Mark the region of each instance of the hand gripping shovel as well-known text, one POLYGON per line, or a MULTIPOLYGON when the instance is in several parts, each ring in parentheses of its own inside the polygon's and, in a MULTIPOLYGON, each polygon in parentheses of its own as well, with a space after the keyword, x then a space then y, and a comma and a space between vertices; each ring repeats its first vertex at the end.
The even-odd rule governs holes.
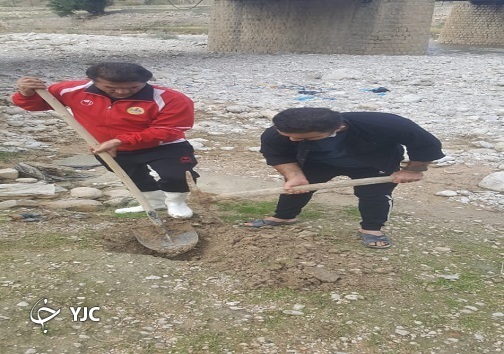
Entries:
MULTIPOLYGON (((144 209, 150 220, 157 226, 156 230, 141 228, 133 229, 136 238, 142 245, 157 252, 165 254, 169 256, 175 256, 186 252, 193 248, 198 242, 198 235, 191 226, 186 226, 185 230, 181 230, 175 235, 169 236, 168 230, 157 213, 135 184, 118 164, 113 157, 106 153, 100 153, 99 155, 119 178, 144 209)), ((46 90, 37 89, 36 92, 64 119, 66 123, 76 131, 80 137, 84 139, 91 147, 95 148, 100 145, 92 135, 80 125, 64 106, 50 93, 46 90)))

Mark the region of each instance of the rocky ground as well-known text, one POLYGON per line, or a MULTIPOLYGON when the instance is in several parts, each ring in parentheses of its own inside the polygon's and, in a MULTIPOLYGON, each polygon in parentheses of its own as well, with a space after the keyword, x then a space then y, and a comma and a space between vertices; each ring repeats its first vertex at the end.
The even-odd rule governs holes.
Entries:
MULTIPOLYGON (((205 34, 190 35, 122 33, 118 37, 107 31, 125 23, 140 26, 146 17, 161 16, 161 12, 138 15, 119 11, 108 17, 106 35, 97 33, 104 19, 85 21, 85 28, 95 28, 94 34, 22 32, 22 26, 0 34, 1 67, 0 168, 6 169, 1 185, 24 184, 33 193, 44 179, 51 198, 2 198, 0 211, 2 268, 0 294, 1 352, 16 353, 471 353, 500 353, 504 347, 502 287, 503 189, 504 124, 502 50, 481 51, 476 54, 460 49, 426 56, 266 55, 208 53, 205 34), (358 221, 354 199, 349 188, 318 194, 296 226, 253 230, 238 226, 249 217, 267 215, 273 207, 274 197, 208 205, 190 202, 198 215, 190 222, 201 238, 196 249, 170 260, 139 245, 130 229, 151 226, 144 216, 118 218, 112 211, 131 200, 117 179, 85 157, 87 147, 54 112, 28 113, 10 105, 8 97, 20 75, 35 75, 51 81, 81 77, 88 64, 101 60, 127 60, 141 63, 155 73, 155 83, 175 88, 195 99, 198 121, 188 137, 198 151, 201 190, 218 193, 282 185, 279 176, 266 166, 258 151, 258 137, 276 112, 289 107, 308 106, 328 107, 343 111, 364 110, 392 112, 410 118, 442 139, 447 157, 433 164, 424 181, 398 187, 395 197, 395 209, 387 229, 396 246, 382 253, 363 248, 354 237, 358 221), (62 313, 49 323, 46 336, 30 318, 31 307, 44 296, 52 309, 60 308, 62 313), (100 322, 73 320, 69 306, 99 306, 100 322), (386 87, 388 92, 373 93, 377 87, 386 87)), ((179 18, 174 11, 162 18, 179 18)), ((176 221, 167 220, 167 225, 176 229, 176 221)))

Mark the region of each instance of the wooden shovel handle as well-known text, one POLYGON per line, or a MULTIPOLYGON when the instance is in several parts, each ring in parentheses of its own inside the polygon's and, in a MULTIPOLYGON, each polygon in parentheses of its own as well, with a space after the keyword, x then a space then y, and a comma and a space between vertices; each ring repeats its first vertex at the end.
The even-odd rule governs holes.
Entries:
MULTIPOLYGON (((374 177, 358 179, 349 180, 331 181, 323 183, 310 184, 293 187, 292 190, 298 190, 311 191, 351 186, 370 185, 372 184, 389 183, 393 181, 393 176, 385 176, 383 177, 374 177)), ((279 187, 275 188, 271 188, 231 193, 225 193, 212 196, 211 199, 215 201, 229 199, 243 197, 254 197, 278 194, 282 194, 286 192, 283 187, 279 187)))
MULTIPOLYGON (((148 201, 143 195, 136 185, 119 165, 112 156, 107 153, 99 153, 99 155, 107 164, 110 168, 119 178, 122 182, 137 200, 144 209, 151 220, 157 225, 164 227, 162 221, 148 201)), ((86 141, 92 148, 97 148, 100 144, 73 116, 51 93, 46 90, 38 89, 35 91, 55 110, 68 125, 76 131, 78 135, 86 141)))

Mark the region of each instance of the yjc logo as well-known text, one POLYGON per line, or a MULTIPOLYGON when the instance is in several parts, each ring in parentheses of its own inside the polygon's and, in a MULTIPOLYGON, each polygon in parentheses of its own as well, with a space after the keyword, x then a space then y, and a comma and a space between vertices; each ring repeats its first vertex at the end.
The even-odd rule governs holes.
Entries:
POLYGON ((78 321, 83 322, 87 320, 88 319, 94 322, 98 322, 101 320, 98 318, 94 317, 94 312, 99 310, 101 308, 97 307, 93 307, 89 309, 87 308, 89 307, 81 307, 73 308, 75 307, 70 307, 70 311, 72 312, 73 316, 73 321, 76 322, 78 321), (83 311, 82 316, 79 320, 78 318, 79 314, 81 310, 83 311))
MULTIPOLYGON (((34 312, 40 302, 43 301, 44 305, 47 305, 48 301, 46 298, 40 298, 35 304, 32 308, 30 312, 30 319, 33 323, 41 325, 43 333, 47 333, 47 330, 45 326, 46 323, 61 313, 61 309, 55 310, 49 307, 45 306, 40 307, 36 312, 36 317, 34 317, 34 312), (48 316, 44 316, 44 314, 49 314, 48 316)), ((93 307, 89 308, 85 306, 81 306, 77 307, 70 306, 69 309, 73 316, 73 322, 84 322, 89 319, 89 320, 94 322, 98 322, 101 320, 94 314, 101 309, 99 307, 93 307)))

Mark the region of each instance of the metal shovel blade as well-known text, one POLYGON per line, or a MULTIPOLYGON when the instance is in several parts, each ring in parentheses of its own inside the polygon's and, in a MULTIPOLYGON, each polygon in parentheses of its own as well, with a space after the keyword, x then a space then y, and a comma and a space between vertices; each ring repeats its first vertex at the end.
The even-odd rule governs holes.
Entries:
POLYGON ((147 248, 170 257, 173 257, 186 252, 195 247, 199 240, 198 235, 194 230, 191 225, 185 224, 176 224, 171 227, 168 235, 163 228, 155 227, 136 227, 131 230, 140 244, 147 248))

